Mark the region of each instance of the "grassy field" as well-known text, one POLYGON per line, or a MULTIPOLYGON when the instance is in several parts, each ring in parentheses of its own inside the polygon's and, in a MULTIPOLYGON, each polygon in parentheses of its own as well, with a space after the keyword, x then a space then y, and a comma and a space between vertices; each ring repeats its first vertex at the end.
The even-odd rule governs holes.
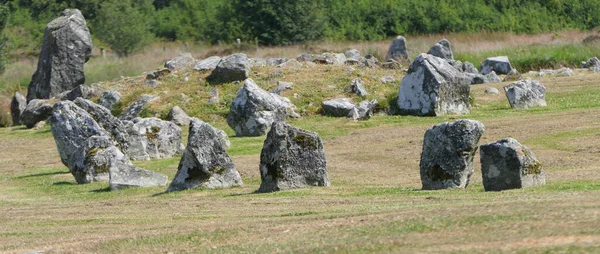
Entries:
MULTIPOLYGON (((232 148, 228 150, 245 182, 245 187, 219 190, 191 190, 165 194, 166 187, 129 189, 111 192, 106 182, 78 185, 60 160, 49 127, 36 131, 17 127, 0 129, 0 239, 0 252, 17 253, 40 251, 51 253, 103 253, 292 252, 297 253, 414 252, 523 253, 596 253, 600 251, 600 115, 600 75, 578 69, 576 76, 563 78, 546 77, 539 79, 547 88, 548 107, 525 110, 511 110, 504 95, 489 95, 482 93, 488 85, 471 86, 475 104, 470 115, 437 117, 378 116, 362 122, 318 116, 318 100, 341 96, 339 92, 354 77, 364 78, 371 97, 382 101, 393 99, 403 73, 391 70, 357 70, 348 74, 344 67, 317 66, 313 68, 285 69, 282 79, 294 82, 294 89, 285 92, 307 117, 288 121, 293 125, 317 132, 323 137, 331 183, 331 188, 311 188, 256 195, 260 180, 258 166, 263 137, 243 138, 231 137, 232 148), (466 117, 481 121, 486 127, 481 144, 512 136, 533 150, 546 171, 547 185, 532 188, 499 192, 483 192, 478 154, 475 173, 467 190, 420 191, 419 160, 424 132, 431 125, 466 117), (386 74, 399 79, 395 84, 382 84, 377 80, 386 74)), ((174 73, 163 80, 163 84, 154 90, 140 86, 143 77, 124 78, 101 84, 108 87, 120 85, 127 94, 125 102, 144 92, 162 96, 145 114, 162 116, 169 106, 182 105, 189 112, 233 134, 224 122, 223 117, 238 85, 229 84, 219 87, 223 104, 210 107, 205 104, 210 87, 202 82, 207 73, 174 73), (193 81, 181 82, 186 75, 193 81), (179 99, 182 92, 188 100, 179 99)), ((136 162, 138 166, 168 175, 170 180, 175 175, 179 158, 136 162)), ((264 88, 274 87, 273 68, 254 69, 253 78, 264 88)), ((500 89, 506 82, 490 85, 500 89)))

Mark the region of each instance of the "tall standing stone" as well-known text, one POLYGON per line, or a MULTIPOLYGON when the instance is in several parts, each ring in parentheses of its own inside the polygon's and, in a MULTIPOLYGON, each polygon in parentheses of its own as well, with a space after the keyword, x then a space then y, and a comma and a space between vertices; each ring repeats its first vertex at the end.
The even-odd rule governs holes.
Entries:
POLYGON ((474 173, 473 158, 478 148, 478 143, 484 131, 484 125, 478 121, 468 120, 459 120, 452 123, 443 123, 430 128, 425 132, 423 147, 420 164, 420 174, 424 190, 432 190, 452 188, 466 188, 469 182, 470 176, 474 173))
POLYGON ((410 62, 410 59, 407 52, 406 45, 406 39, 402 36, 398 36, 392 43, 389 48, 386 56, 385 59, 387 61, 393 60, 401 63, 410 62))
POLYGON ((24 112, 26 107, 27 107, 27 103, 26 98, 17 91, 14 95, 11 101, 10 110, 11 108, 12 126, 16 126, 21 124, 20 117, 23 112, 24 112))
POLYGON ((510 138, 506 138, 495 142, 487 144, 481 146, 481 156, 480 158, 482 169, 483 184, 486 191, 498 191, 510 189, 523 188, 541 184, 545 184, 545 173, 540 163, 531 150, 514 139, 510 138))
POLYGON ((431 48, 428 52, 428 53, 437 57, 442 58, 449 60, 454 60, 453 54, 450 43, 447 39, 442 39, 431 48))
POLYGON ((168 192, 193 188, 204 188, 209 189, 222 188, 226 188, 243 185, 240 175, 236 169, 231 159, 223 146, 220 136, 212 126, 196 118, 192 118, 190 123, 188 143, 179 164, 177 173, 166 191, 168 192))
POLYGON ((70 91, 77 86, 85 83, 84 67, 84 63, 88 61, 91 55, 92 43, 89 30, 87 26, 84 18, 80 11, 76 9, 65 9, 61 16, 47 24, 37 69, 33 76, 28 88, 27 100, 38 99, 47 99, 66 91, 70 91))
POLYGON ((260 163, 261 184, 258 192, 270 192, 312 186, 330 186, 326 165, 325 154, 322 141, 316 133, 299 129, 282 122, 274 122, 265 141, 261 152, 260 163))
POLYGON ((466 114, 470 112, 469 94, 470 92, 470 78, 466 76, 461 72, 448 63, 445 59, 426 54, 420 54, 411 64, 407 74, 403 79, 399 91, 397 103, 399 108, 400 114, 422 116, 437 116, 447 114, 466 114))

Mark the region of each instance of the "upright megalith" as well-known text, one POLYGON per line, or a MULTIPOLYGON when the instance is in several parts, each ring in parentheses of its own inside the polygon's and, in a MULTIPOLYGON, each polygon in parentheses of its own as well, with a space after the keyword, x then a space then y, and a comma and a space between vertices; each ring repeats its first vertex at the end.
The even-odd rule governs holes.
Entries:
POLYGON ((192 188, 204 188, 209 189, 234 187, 243 185, 240 175, 236 169, 231 159, 225 150, 220 136, 214 127, 196 118, 192 118, 190 123, 188 143, 179 164, 177 173, 168 188, 167 192, 182 190, 192 188))
POLYGON ((283 122, 274 122, 267 136, 262 149, 260 160, 260 164, 261 184, 258 192, 270 192, 312 186, 330 186, 326 165, 325 153, 322 142, 317 133, 296 128, 283 122))
POLYGON ((514 139, 510 138, 505 138, 492 143, 482 145, 480 152, 481 156, 480 158, 482 170, 483 184, 486 191, 498 191, 510 189, 523 188, 546 183, 545 174, 542 166, 531 150, 514 139))
POLYGON ((406 43, 406 39, 402 36, 398 36, 392 43, 389 48, 386 56, 385 59, 386 62, 392 60, 396 61, 401 63, 410 62, 410 59, 407 52, 406 43))
POLYGON ((452 188, 466 188, 469 182, 470 176, 474 173, 473 158, 478 148, 478 143, 484 131, 484 127, 482 123, 472 120, 459 120, 452 123, 444 123, 436 125, 428 129, 425 133, 420 163, 420 172, 423 190, 432 190, 452 188))
POLYGON ((42 47, 36 72, 33 75, 32 80, 28 88, 27 101, 34 99, 47 99, 55 96, 63 92, 71 90, 77 86, 85 83, 84 64, 91 57, 92 43, 90 33, 83 16, 79 10, 75 9, 67 9, 63 11, 61 16, 47 24, 44 36, 44 41, 42 47))
POLYGON ((546 90, 545 86, 539 83, 539 81, 530 79, 528 79, 515 82, 508 85, 504 87, 505 93, 511 107, 517 109, 525 109, 533 107, 543 107, 547 106, 545 99, 546 90))
POLYGON ((449 60, 454 60, 453 53, 451 49, 451 45, 449 41, 448 40, 444 38, 434 45, 428 52, 428 53, 437 57, 449 60))
POLYGON ((399 90, 397 102, 400 114, 405 115, 428 116, 437 116, 447 114, 468 114, 470 110, 469 96, 471 79, 451 65, 444 59, 426 54, 421 54, 411 63, 407 74, 403 79, 399 90))
POLYGON ((27 102, 25 97, 17 91, 14 95, 11 101, 10 107, 12 120, 12 126, 16 126, 21 124, 20 118, 24 111, 27 106, 27 102))
POLYGON ((237 81, 241 81, 247 79, 251 68, 250 61, 245 53, 238 53, 226 57, 220 60, 220 61, 216 67, 207 78, 207 81, 212 84, 219 84, 232 82, 237 81))
POLYGON ((230 127, 235 130, 237 136, 260 136, 266 134, 273 122, 280 121, 285 121, 287 109, 291 104, 282 97, 276 94, 270 93, 262 89, 251 79, 247 79, 239 90, 231 105, 229 113, 227 117, 227 122, 230 127))

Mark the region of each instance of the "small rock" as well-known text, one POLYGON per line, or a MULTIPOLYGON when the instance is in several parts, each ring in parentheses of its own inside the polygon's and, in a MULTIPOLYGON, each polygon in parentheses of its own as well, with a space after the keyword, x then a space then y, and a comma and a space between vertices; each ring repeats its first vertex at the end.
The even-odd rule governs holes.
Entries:
POLYGON ((312 62, 314 57, 312 56, 314 55, 308 54, 301 54, 296 57, 296 59, 297 61, 302 62, 312 62))
POLYGON ((475 66, 472 63, 468 62, 464 62, 462 65, 462 71, 467 73, 471 73, 475 74, 479 73, 479 72, 475 66))
POLYGON ((338 98, 340 99, 336 99, 324 101, 322 103, 323 114, 327 116, 340 117, 347 117, 354 107, 355 107, 351 100, 347 98, 338 98))
POLYGON ((293 83, 288 82, 278 81, 277 84, 278 86, 270 90, 271 93, 274 93, 280 95, 283 91, 294 88, 293 87, 293 83))
POLYGON ((396 81, 393 77, 389 76, 385 76, 381 78, 380 79, 381 83, 385 84, 390 83, 392 83, 396 81))
POLYGON ((98 102, 98 104, 110 110, 112 110, 113 107, 115 103, 119 102, 122 96, 119 92, 110 90, 111 91, 106 91, 102 93, 98 102))
POLYGON ((156 80, 148 80, 144 81, 143 85, 151 88, 155 88, 157 87, 161 84, 163 84, 160 81, 156 80))
POLYGON ((347 59, 353 59, 358 60, 361 56, 360 51, 356 49, 353 49, 346 51, 345 54, 344 54, 347 59))
POLYGON ((46 122, 47 121, 41 121, 37 123, 36 123, 34 127, 32 128, 35 130, 39 130, 43 128, 44 126, 45 128, 46 122))
POLYGON ((301 67, 303 66, 300 62, 295 59, 291 59, 284 62, 276 66, 282 68, 295 67, 301 67))
POLYGON ((480 73, 484 75, 488 74, 492 71, 494 71, 498 74, 502 75, 507 74, 513 69, 507 56, 497 56, 499 57, 494 57, 488 58, 483 62, 480 68, 480 73))
POLYGON ((126 110, 122 112, 122 114, 118 117, 120 121, 121 120, 128 120, 130 121, 134 119, 139 116, 145 106, 149 103, 155 100, 159 99, 160 98, 152 95, 142 95, 139 99, 128 106, 126 110))
POLYGON ((493 87, 489 87, 485 89, 484 93, 489 94, 498 95, 500 93, 499 90, 493 87))
POLYGON ((146 79, 150 80, 154 79, 158 79, 166 76, 170 74, 171 72, 171 70, 167 68, 162 68, 164 69, 157 70, 148 74, 147 73, 146 79))
POLYGON ((520 73, 515 69, 511 69, 508 73, 503 80, 503 82, 516 81, 522 80, 522 77, 520 73))
POLYGON ((533 107, 543 107, 547 106, 545 99, 546 88, 536 80, 532 80, 528 78, 528 79, 515 82, 503 87, 510 104, 512 108, 519 109, 525 109, 533 107))
POLYGON ((381 68, 388 69, 397 70, 402 69, 402 65, 398 62, 392 59, 389 60, 383 63, 381 63, 381 68))
POLYGON ((22 124, 26 125, 27 128, 33 128, 38 122, 47 120, 52 114, 52 110, 53 106, 48 100, 34 99, 27 104, 25 109, 21 114, 19 122, 22 124))
POLYGON ((241 81, 247 79, 250 72, 250 63, 248 58, 244 53, 239 53, 228 56, 222 59, 217 66, 207 78, 207 81, 212 84, 219 84, 232 82, 237 81, 241 81))
POLYGON ((369 101, 367 100, 364 101, 360 102, 358 106, 354 107, 349 113, 347 117, 351 118, 354 120, 368 120, 373 114, 374 109, 378 106, 378 101, 376 100, 369 101))
POLYGON ((368 94, 364 86, 364 82, 359 78, 354 78, 352 81, 351 85, 347 86, 344 90, 346 92, 354 93, 360 96, 367 96, 368 94))
POLYGON ((214 70, 217 66, 221 60, 222 59, 218 56, 211 56, 211 57, 198 61, 195 65, 193 69, 197 71, 207 71, 214 70))
POLYGON ((161 174, 153 172, 124 163, 116 161, 115 162, 111 162, 108 168, 109 176, 109 185, 111 190, 113 191, 131 187, 144 187, 165 186, 168 180, 166 175, 161 174))
POLYGON ((189 125, 190 121, 190 117, 178 106, 174 106, 170 111, 167 117, 167 120, 171 121, 179 126, 185 126, 189 125))

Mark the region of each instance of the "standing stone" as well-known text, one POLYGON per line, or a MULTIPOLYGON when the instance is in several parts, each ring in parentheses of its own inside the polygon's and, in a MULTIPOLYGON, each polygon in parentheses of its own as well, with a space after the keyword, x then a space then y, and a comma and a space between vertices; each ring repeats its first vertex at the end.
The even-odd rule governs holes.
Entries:
POLYGON ((483 184, 486 191, 499 191, 503 190, 529 187, 546 183, 544 170, 532 151, 514 139, 510 138, 506 138, 495 142, 487 144, 481 146, 480 158, 482 169, 483 184))
POLYGON ((204 188, 209 189, 234 187, 243 185, 241 178, 232 161, 222 144, 220 137, 212 126, 196 118, 192 118, 190 122, 188 143, 179 164, 177 173, 168 188, 167 192, 182 190, 192 188, 204 188))
POLYGON ((402 36, 398 36, 392 43, 389 48, 387 54, 385 58, 386 61, 393 60, 397 62, 403 63, 406 62, 410 62, 410 59, 407 52, 406 45, 406 39, 402 36))
POLYGON ((219 84, 232 82, 237 81, 241 81, 247 79, 250 71, 250 62, 247 56, 243 53, 239 53, 228 56, 222 59, 217 66, 207 78, 207 81, 212 84, 219 84))
POLYGON ((185 126, 189 125, 190 121, 190 117, 178 106, 174 106, 170 111, 167 117, 167 120, 171 121, 179 126, 185 126))
POLYGON ((428 52, 428 53, 437 57, 449 60, 454 60, 453 54, 451 48, 450 42, 446 39, 442 39, 431 48, 428 52))
POLYGON ((217 66, 221 60, 221 57, 217 56, 211 56, 211 57, 201 60, 196 63, 194 67, 194 70, 199 71, 205 71, 214 70, 217 66))
POLYGON ((251 79, 247 79, 239 90, 231 105, 229 113, 227 117, 227 122, 230 127, 235 130, 237 136, 260 136, 266 134, 272 123, 278 121, 285 121, 286 115, 286 108, 289 104, 280 96, 266 91, 257 86, 255 82, 251 79))
POLYGON ((497 56, 499 57, 494 57, 488 58, 483 62, 480 68, 480 73, 485 75, 491 72, 491 71, 495 71, 497 74, 501 74, 503 75, 507 74, 513 69, 507 56, 497 56))
POLYGON ((447 114, 466 114, 470 112, 469 95, 471 82, 469 78, 449 64, 446 60, 427 54, 420 54, 410 66, 407 75, 403 78, 399 92, 397 103, 401 114, 421 116, 437 116, 447 114))
POLYGON ((517 81, 522 79, 522 77, 520 73, 515 69, 511 69, 508 74, 504 77, 503 82, 513 81, 517 81))
POLYGON ((533 107, 543 107, 547 106, 545 99, 546 88, 536 80, 532 80, 528 78, 528 79, 515 82, 503 87, 508 100, 512 108, 519 109, 525 109, 533 107))
POLYGON ((110 189, 113 191, 131 187, 144 187, 165 186, 168 181, 167 176, 140 168, 136 167, 132 165, 116 161, 110 164, 108 170, 110 178, 109 183, 110 189))
POLYGON ((325 155, 322 141, 316 133, 299 129, 282 122, 275 122, 271 128, 264 143, 260 159, 260 164, 261 184, 258 192, 270 192, 312 186, 330 186, 326 165, 325 155))
POLYGON ((366 100, 361 102, 360 102, 358 106, 356 106, 348 113, 347 117, 351 118, 354 120, 367 120, 371 118, 375 109, 378 105, 378 100, 374 100, 370 101, 366 100))
POLYGON ((109 166, 116 162, 126 165, 130 165, 131 164, 129 160, 114 144, 108 136, 91 136, 84 141, 81 149, 76 150, 70 158, 68 164, 69 169, 78 183, 87 183, 95 181, 105 181, 109 180, 109 166))
POLYGON ((354 78, 352 81, 352 83, 344 89, 346 93, 347 92, 348 92, 356 94, 360 96, 366 96, 369 94, 368 93, 365 88, 364 83, 360 78, 354 78))
POLYGON ((114 105, 120 100, 122 96, 119 92, 110 90, 111 91, 106 91, 102 93, 98 102, 101 106, 103 106, 109 110, 112 110, 114 105))
POLYGON ((44 36, 44 41, 42 47, 36 72, 33 75, 32 80, 28 88, 27 101, 34 99, 48 99, 63 92, 71 90, 77 86, 85 83, 84 67, 84 63, 88 61, 91 55, 92 46, 92 42, 89 31, 84 18, 80 11, 76 9, 67 9, 62 12, 62 16, 55 19, 47 24, 44 36))
POLYGON ((149 103, 160 98, 152 95, 142 95, 138 100, 128 106, 128 108, 124 111, 122 113, 118 118, 120 119, 118 120, 128 120, 130 121, 134 119, 139 116, 145 106, 149 103))
POLYGON ((170 70, 179 70, 189 68, 195 64, 196 62, 195 58, 189 53, 184 53, 170 60, 165 63, 164 67, 170 70))
POLYGON ((469 182, 470 176, 474 173, 473 158, 478 148, 478 142, 484 131, 484 127, 482 123, 472 120, 459 120, 452 123, 443 123, 430 128, 425 132, 423 147, 420 164, 420 175, 424 190, 432 190, 452 188, 466 188, 469 182))
POLYGON ((10 107, 12 120, 12 126, 16 126, 21 124, 20 118, 22 114, 27 106, 27 103, 26 98, 17 91, 12 98, 10 107))
POLYGON ((351 100, 347 98, 337 98, 339 99, 335 99, 324 101, 322 103, 323 114, 327 116, 340 117, 347 117, 354 107, 355 107, 351 100))
POLYGON ((25 109, 20 116, 19 121, 22 124, 26 125, 27 128, 33 128, 38 122, 47 120, 51 116, 52 112, 53 105, 47 100, 33 99, 27 105, 25 109))

